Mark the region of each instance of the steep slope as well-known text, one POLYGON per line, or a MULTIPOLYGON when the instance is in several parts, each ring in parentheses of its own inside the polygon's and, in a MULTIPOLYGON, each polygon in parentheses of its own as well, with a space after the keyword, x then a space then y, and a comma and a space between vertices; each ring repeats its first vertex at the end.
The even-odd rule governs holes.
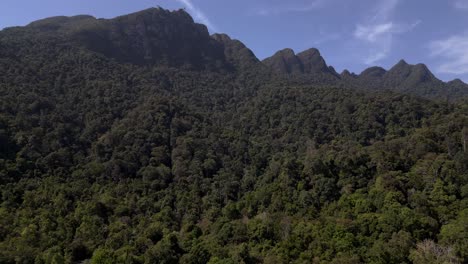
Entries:
POLYGON ((262 63, 275 74, 286 75, 293 75, 293 78, 287 77, 290 81, 299 83, 330 84, 336 84, 339 79, 339 74, 337 74, 333 67, 328 66, 318 50, 313 48, 301 52, 296 55, 292 49, 286 49, 279 51, 272 56, 263 60, 262 63))
POLYGON ((425 64, 419 64, 413 65, 409 64, 403 60, 400 60, 397 64, 387 71, 379 67, 372 67, 365 70, 359 75, 356 82, 360 86, 370 90, 381 90, 383 89, 412 94, 434 99, 453 101, 468 96, 468 89, 463 88, 468 86, 458 85, 453 86, 450 82, 446 83, 436 78, 425 64))
MULTIPOLYGON (((468 137, 467 105, 433 101, 390 91, 369 92, 348 87, 359 83, 360 77, 347 72, 338 76, 314 49, 295 55, 287 50, 279 55, 287 61, 268 64, 288 73, 279 74, 258 61, 245 45, 222 34, 208 35, 205 29, 196 24, 182 11, 171 12, 160 9, 149 10, 103 21, 87 16, 52 18, 0 32, 0 263, 410 263, 425 244, 436 249, 453 262, 466 262, 468 161, 468 154, 463 144, 468 137), (102 42, 110 46, 112 51, 100 50, 102 42), (168 48, 174 39, 182 42, 168 48), (158 32, 162 28, 179 31, 158 32)), ((427 80, 424 70, 404 67, 392 76, 402 85, 427 80)), ((365 75, 383 80, 387 72, 374 68, 365 75)), ((449 85, 463 89, 463 83, 454 80, 449 85)))
POLYGON ((357 75, 345 70, 342 74, 337 74, 333 67, 327 65, 325 61, 317 49, 309 49, 296 55, 291 49, 284 49, 276 53, 272 56, 262 61, 272 72, 282 75, 295 75, 291 81, 291 76, 287 77, 290 81, 304 84, 308 83, 333 85, 337 85, 345 87, 351 87, 373 91, 390 90, 405 93, 412 94, 434 99, 455 100, 468 96, 468 86, 452 83, 445 83, 436 78, 424 64, 411 65, 402 60, 400 61, 388 71, 380 67, 375 66, 364 70, 361 74, 357 75))
POLYGON ((279 73, 284 73, 293 74, 304 73, 304 67, 302 61, 297 57, 292 49, 285 49, 279 51, 272 56, 263 60, 263 63, 273 70, 274 72, 279 73))
POLYGON ((242 43, 230 39, 211 37, 208 32, 206 26, 194 22, 190 15, 183 10, 170 11, 159 8, 152 8, 132 14, 111 19, 97 19, 91 16, 58 17, 48 18, 34 22, 23 28, 18 27, 5 30, 1 35, 10 37, 14 34, 18 39, 22 36, 29 38, 33 37, 39 41, 47 41, 55 38, 55 44, 84 48, 124 63, 130 63, 140 65, 156 65, 182 68, 189 70, 231 71, 241 64, 256 62, 256 57, 242 43), (233 57, 237 60, 251 60, 248 62, 234 61, 233 57), (229 61, 225 56, 230 56, 229 61))
POLYGON ((333 73, 327 65, 325 61, 318 50, 314 48, 312 48, 299 53, 296 55, 292 49, 286 49, 279 51, 272 56, 263 60, 263 63, 269 67, 277 73, 291 73, 314 74, 320 74, 333 73))
POLYGON ((408 90, 416 87, 425 85, 430 86, 437 86, 442 85, 442 82, 435 77, 424 64, 411 65, 407 64, 404 60, 401 60, 387 72, 382 76, 385 87, 393 87, 397 89, 408 90))
POLYGON ((224 54, 227 61, 238 68, 242 70, 246 70, 250 68, 255 67, 259 65, 259 61, 250 49, 247 48, 243 43, 238 40, 231 39, 228 35, 224 34, 215 34, 211 37, 223 46, 224 54))

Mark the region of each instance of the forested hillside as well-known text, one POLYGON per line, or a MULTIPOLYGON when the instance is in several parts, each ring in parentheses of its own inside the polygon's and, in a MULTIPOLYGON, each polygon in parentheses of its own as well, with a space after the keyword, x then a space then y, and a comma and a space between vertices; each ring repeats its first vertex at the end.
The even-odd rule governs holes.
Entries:
POLYGON ((388 71, 375 67, 357 75, 346 72, 339 74, 325 63, 318 50, 311 49, 297 55, 291 50, 284 50, 262 62, 242 43, 222 34, 210 36, 204 26, 195 23, 185 11, 172 11, 156 8, 108 20, 86 16, 50 18, 0 32, 0 263, 409 263, 468 263, 468 87, 459 80, 446 83, 439 80, 423 65, 410 65, 402 61, 388 71))

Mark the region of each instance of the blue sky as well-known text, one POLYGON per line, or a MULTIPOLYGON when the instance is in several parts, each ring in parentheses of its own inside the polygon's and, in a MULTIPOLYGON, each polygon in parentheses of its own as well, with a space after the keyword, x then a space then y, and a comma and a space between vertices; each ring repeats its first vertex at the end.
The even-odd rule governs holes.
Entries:
POLYGON ((425 63, 440 79, 447 80, 459 78, 468 83, 468 0, 282 0, 121 0, 79 0, 74 1, 54 0, 1 0, 0 5, 0 28, 18 25, 25 25, 32 21, 49 16, 62 15, 90 14, 100 18, 109 18, 155 6, 171 9, 185 8, 199 22, 206 24, 212 33, 222 32, 242 41, 261 59, 270 56, 276 51, 287 47, 299 52, 311 47, 318 48, 329 65, 333 66, 339 71, 346 69, 358 73, 367 67, 375 65, 389 68, 403 58, 410 64, 425 63))

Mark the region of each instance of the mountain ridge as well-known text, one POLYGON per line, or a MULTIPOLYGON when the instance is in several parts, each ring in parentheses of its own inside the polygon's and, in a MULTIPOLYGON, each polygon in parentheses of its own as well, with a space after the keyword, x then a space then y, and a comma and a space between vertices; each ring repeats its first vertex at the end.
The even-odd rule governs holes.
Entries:
POLYGON ((270 57, 266 58, 261 62, 277 74, 290 75, 325 75, 329 78, 332 78, 332 83, 342 83, 342 85, 346 85, 363 88, 369 90, 391 90, 412 93, 419 95, 426 96, 431 93, 435 93, 435 97, 443 97, 451 100, 461 96, 468 96, 468 85, 459 79, 446 82, 440 80, 432 73, 426 65, 421 63, 415 64, 409 64, 403 59, 399 60, 394 66, 387 70, 379 66, 372 66, 363 70, 360 74, 352 73, 345 69, 341 74, 336 73, 332 66, 327 66, 325 59, 321 55, 317 48, 311 48, 297 54, 290 48, 286 48, 277 52, 270 57), (307 63, 308 67, 303 66, 307 63))
POLYGON ((59 16, 42 19, 32 22, 23 27, 13 27, 2 30, 3 34, 12 31, 35 35, 40 38, 45 39, 58 36, 63 44, 82 47, 120 62, 141 65, 158 65, 179 68, 183 67, 188 70, 231 71, 239 67, 246 67, 237 58, 251 60, 247 64, 257 60, 251 51, 240 41, 229 38, 217 38, 210 35, 206 26, 195 22, 191 16, 183 9, 171 11, 160 8, 150 8, 141 11, 108 19, 98 18, 89 15, 65 16, 59 16))
MULTIPOLYGON (((272 68, 265 65, 241 42, 222 34, 210 35, 203 26, 197 26, 186 14, 156 9, 112 20, 101 20, 86 16, 44 20, 27 27, 12 28, 0 32, 0 263, 181 263, 185 264, 278 263, 467 263, 468 211, 468 115, 468 101, 446 102, 432 78, 424 66, 402 64, 389 71, 376 67, 359 76, 344 70, 340 76, 321 56, 319 50, 309 49, 298 56, 291 50, 283 50, 272 68), (389 90, 384 87, 386 78, 400 85, 389 90), (397 89, 423 82, 409 91, 397 89), (433 257, 427 249, 434 249, 433 257), (288 73, 277 73, 274 68, 288 73)), ((465 84, 456 80, 449 83, 458 94, 463 94, 465 84)))
POLYGON ((310 48, 296 54, 292 49, 286 48, 278 51, 271 56, 260 61, 250 49, 240 41, 231 39, 227 34, 217 33, 210 36, 206 26, 195 22, 191 16, 183 9, 171 11, 160 8, 151 8, 137 12, 108 19, 97 18, 88 15, 64 16, 51 17, 34 21, 23 27, 13 27, 36 30, 40 32, 64 34, 68 40, 96 52, 115 59, 119 61, 140 64, 164 65, 174 67, 183 67, 193 70, 229 71, 236 70, 245 70, 264 65, 274 73, 282 75, 292 74, 313 77, 318 77, 326 83, 340 83, 369 90, 386 89, 408 92, 426 96, 424 86, 438 86, 432 92, 436 92, 438 98, 442 93, 445 97, 450 96, 450 90, 455 90, 457 94, 468 95, 468 84, 459 81, 453 82, 444 82, 436 78, 432 72, 423 64, 410 65, 403 59, 387 70, 375 65, 366 69, 359 74, 350 73, 338 74, 333 67, 328 65, 317 48, 310 48), (165 32, 171 32, 168 36, 165 32))

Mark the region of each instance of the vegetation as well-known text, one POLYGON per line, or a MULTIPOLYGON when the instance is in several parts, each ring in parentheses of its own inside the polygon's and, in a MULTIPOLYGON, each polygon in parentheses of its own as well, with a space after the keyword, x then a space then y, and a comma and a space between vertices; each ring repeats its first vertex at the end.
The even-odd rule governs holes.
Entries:
MULTIPOLYGON (((200 34, 209 34, 201 27, 193 25, 194 31, 166 30, 188 25, 186 13, 153 9, 117 19, 129 30, 153 17, 158 18, 152 28, 176 36, 156 35, 161 39, 194 40, 221 48, 224 54, 189 55, 206 49, 200 47, 174 60, 142 60, 136 56, 148 55, 128 52, 133 46, 109 37, 116 50, 108 55, 87 45, 94 34, 76 40, 69 28, 57 30, 56 22, 79 31, 91 25, 93 32, 117 21, 96 22, 92 17, 58 18, 0 31, 0 263, 220 263, 468 263, 468 149, 468 103, 462 102, 433 101, 406 94, 380 90, 371 92, 332 82, 328 76, 314 75, 313 81, 304 76, 272 74, 268 68, 256 60, 244 45, 219 34, 210 41, 200 34)), ((164 45, 149 50, 169 59, 179 53, 162 50, 164 45)), ((134 36, 137 44, 144 43, 145 35, 134 36)))

